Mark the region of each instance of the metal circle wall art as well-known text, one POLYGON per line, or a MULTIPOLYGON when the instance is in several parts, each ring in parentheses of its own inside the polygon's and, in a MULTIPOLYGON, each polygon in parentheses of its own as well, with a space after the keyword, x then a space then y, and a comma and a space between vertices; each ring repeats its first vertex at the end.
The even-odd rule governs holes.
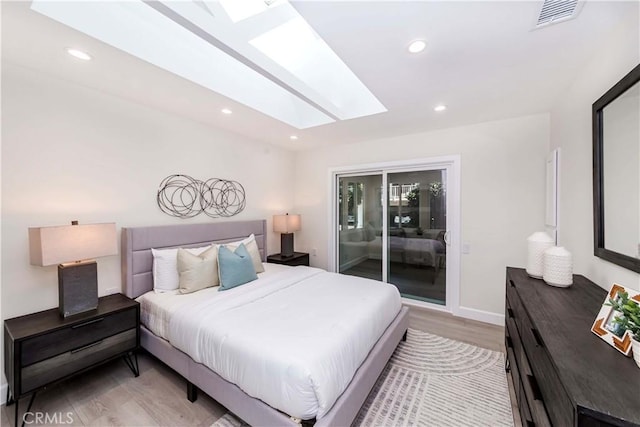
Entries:
POLYGON ((157 195, 157 203, 161 210, 168 215, 181 218, 191 218, 203 213, 213 218, 235 216, 245 208, 245 191, 242 185, 236 181, 216 178, 212 178, 202 181, 183 174, 174 174, 163 179, 160 184, 157 195))

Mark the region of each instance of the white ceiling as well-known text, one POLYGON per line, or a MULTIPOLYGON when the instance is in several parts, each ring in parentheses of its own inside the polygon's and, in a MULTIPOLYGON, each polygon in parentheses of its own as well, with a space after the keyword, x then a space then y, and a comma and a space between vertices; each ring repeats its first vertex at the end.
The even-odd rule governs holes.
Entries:
POLYGON ((294 6, 389 111, 372 116, 342 121, 302 130, 294 128, 91 38, 30 10, 28 2, 2 2, 2 60, 36 70, 155 108, 174 113, 258 140, 294 149, 306 149, 321 145, 347 143, 549 111, 559 93, 568 87, 581 68, 594 57, 602 40, 622 23, 640 26, 640 2, 587 1, 576 19, 533 30, 542 1, 397 1, 291 1, 294 6), (68 56, 63 49, 71 46, 85 49, 95 58, 86 64, 68 56), (408 42, 423 37, 428 43, 426 50, 417 55, 406 52, 408 42), (445 112, 435 113, 432 108, 441 102, 449 106, 445 112), (222 107, 232 108, 233 115, 220 114, 222 107), (288 138, 293 134, 300 136, 296 142, 288 138))

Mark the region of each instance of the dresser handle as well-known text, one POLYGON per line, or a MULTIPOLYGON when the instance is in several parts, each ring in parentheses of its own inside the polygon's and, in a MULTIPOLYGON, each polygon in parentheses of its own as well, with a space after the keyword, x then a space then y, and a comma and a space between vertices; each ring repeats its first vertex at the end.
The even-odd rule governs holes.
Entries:
POLYGON ((515 283, 513 282, 514 281, 510 279, 509 282, 511 287, 515 287, 515 283))
POLYGON ((543 400, 543 399, 540 392, 539 387, 535 378, 531 375, 527 375, 528 381, 530 386, 533 393, 534 400, 544 401, 543 400))
POLYGON ((71 349, 71 354, 73 354, 87 349, 100 344, 104 341, 102 340, 95 342, 79 348, 72 350, 71 349))
POLYGON ((531 328, 531 331, 537 344, 537 346, 544 347, 544 344, 542 339, 537 329, 533 328, 531 328))
POLYGON ((104 320, 104 316, 103 318, 94 319, 81 324, 76 325, 72 326, 72 329, 76 329, 82 327, 95 323, 100 322, 104 320))
POLYGON ((514 318, 514 314, 512 309, 510 308, 507 309, 508 315, 509 318, 514 318))

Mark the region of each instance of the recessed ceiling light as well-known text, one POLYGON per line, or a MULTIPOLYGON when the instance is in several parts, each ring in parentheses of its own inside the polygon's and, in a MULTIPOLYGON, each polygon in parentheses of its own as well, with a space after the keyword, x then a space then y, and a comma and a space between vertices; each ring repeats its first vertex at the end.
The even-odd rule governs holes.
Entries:
POLYGON ((411 53, 418 53, 424 50, 426 46, 426 42, 423 40, 416 40, 412 42, 411 42, 409 46, 408 47, 408 51, 411 53))
POLYGON ((232 110, 231 110, 227 108, 224 108, 220 111, 224 114, 228 115, 232 114, 232 110))
POLYGON ((290 138, 292 140, 298 140, 298 136, 294 135, 291 135, 290 138))
POLYGON ((77 49, 71 48, 67 48, 66 50, 68 54, 76 58, 87 61, 91 60, 92 58, 89 54, 83 51, 77 49))
POLYGON ((448 108, 444 105, 439 105, 435 107, 434 106, 434 111, 439 112, 445 111, 448 108))

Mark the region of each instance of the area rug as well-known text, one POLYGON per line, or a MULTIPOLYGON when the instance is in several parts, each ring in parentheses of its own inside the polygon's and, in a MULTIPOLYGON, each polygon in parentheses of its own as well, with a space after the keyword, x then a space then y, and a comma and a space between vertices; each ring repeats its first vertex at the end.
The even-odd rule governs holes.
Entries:
MULTIPOLYGON (((513 419, 506 376, 504 369, 504 357, 501 353, 409 328, 407 342, 401 342, 381 375, 354 422, 353 427, 384 426, 432 426, 437 427, 458 426, 513 426, 513 419)), ((239 427, 247 425, 228 413, 212 425, 212 427, 239 427)))

